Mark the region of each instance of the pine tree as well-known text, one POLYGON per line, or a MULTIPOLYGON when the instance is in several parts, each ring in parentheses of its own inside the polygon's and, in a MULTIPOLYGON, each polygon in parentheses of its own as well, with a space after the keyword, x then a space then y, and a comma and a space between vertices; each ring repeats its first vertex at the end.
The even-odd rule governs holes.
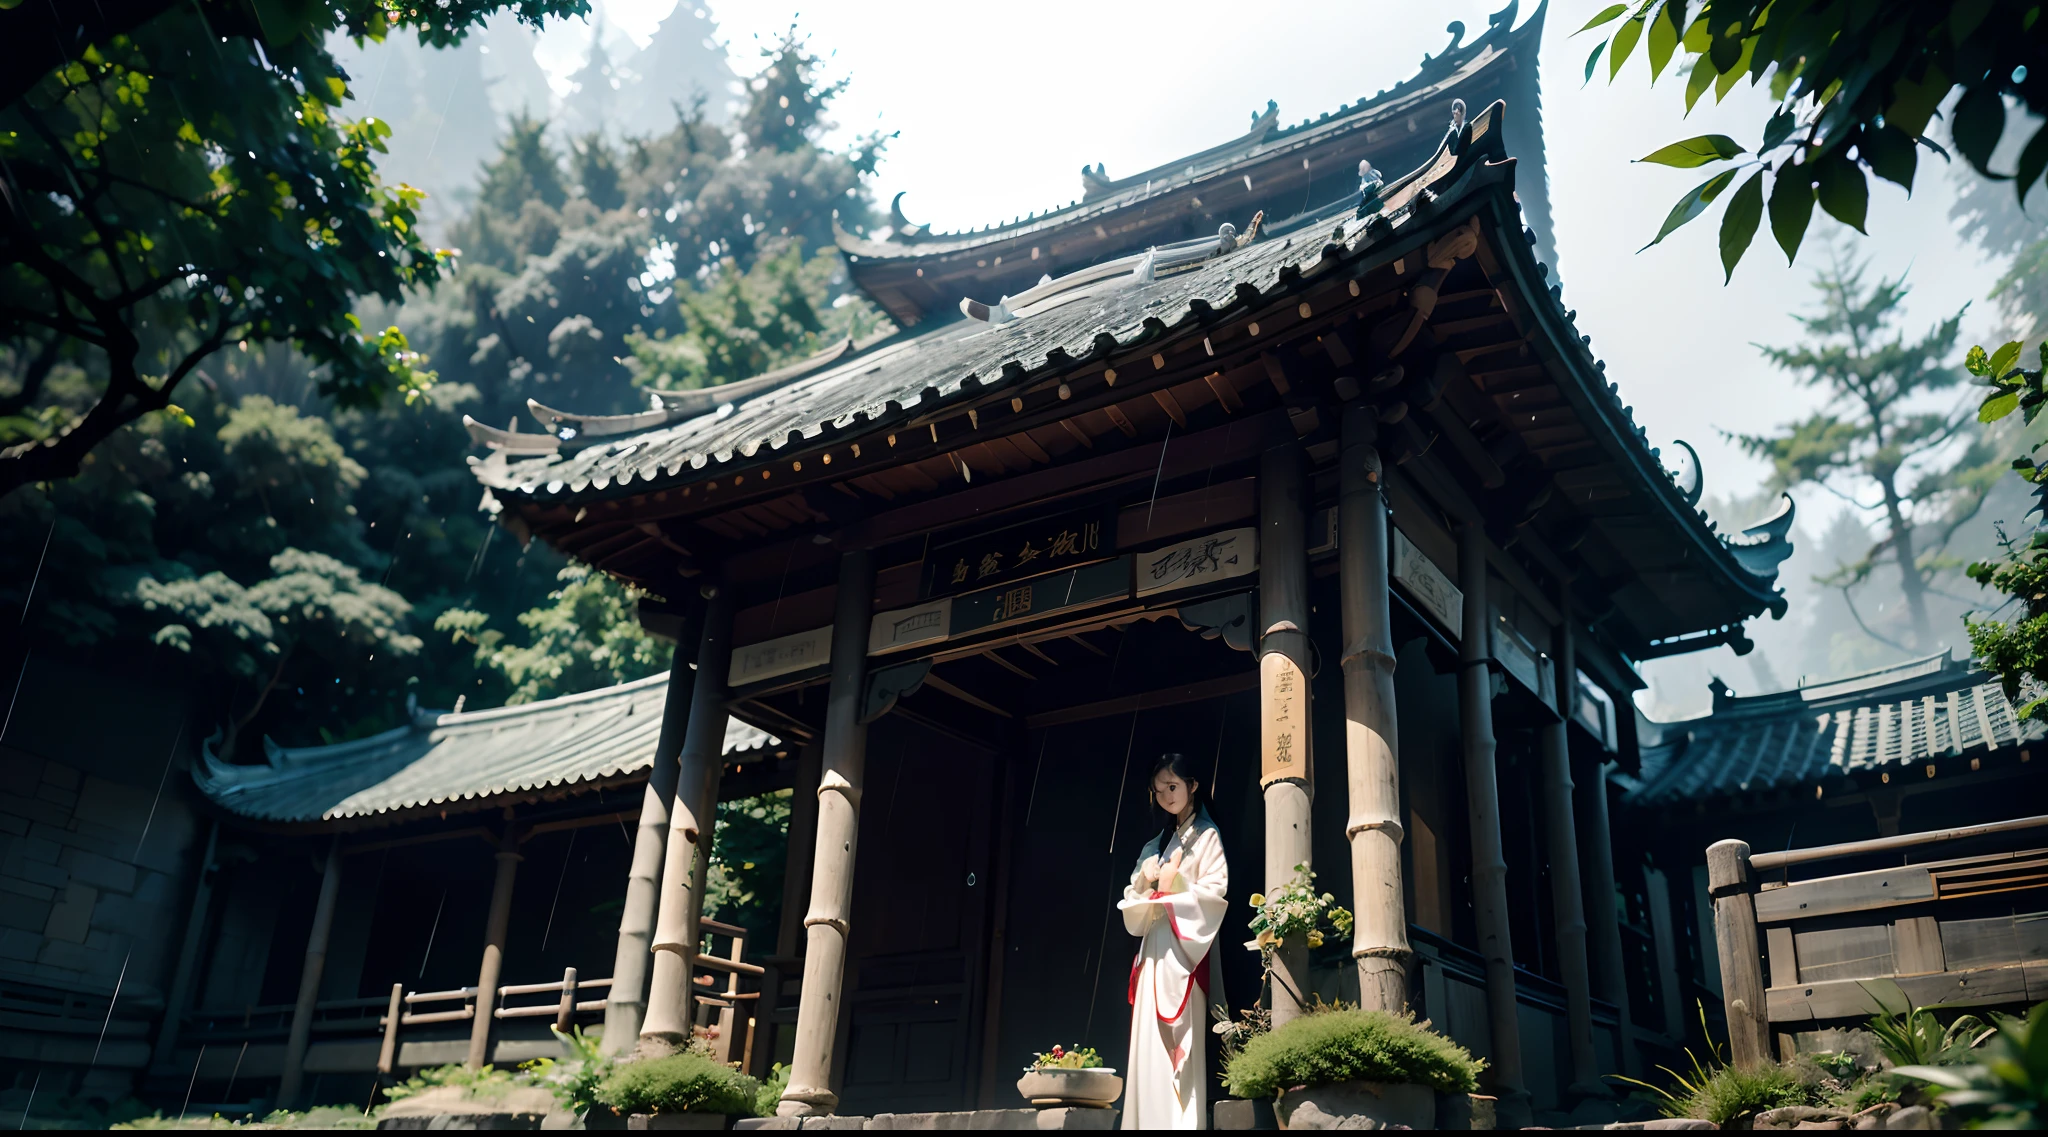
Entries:
POLYGON ((1931 651, 1938 640, 1926 604, 1938 581, 1962 567, 1944 552, 1957 531, 1976 515, 2003 465, 1977 428, 1973 408, 1928 409, 1962 382, 1963 375, 1949 363, 1956 345, 1962 312, 1945 319, 1915 340, 1894 329, 1907 290, 1902 278, 1869 282, 1866 267, 1838 248, 1813 282, 1821 301, 1817 315, 1796 317, 1812 338, 1804 346, 1761 349, 1769 361, 1827 397, 1822 410, 1773 434, 1735 437, 1748 452, 1772 462, 1774 488, 1813 485, 1833 492, 1860 510, 1878 515, 1882 533, 1862 558, 1843 563, 1821 582, 1840 589, 1859 625, 1873 638, 1902 650, 1931 651), (1905 643, 1874 628, 1855 603, 1854 594, 1884 564, 1898 571, 1906 615, 1905 643))

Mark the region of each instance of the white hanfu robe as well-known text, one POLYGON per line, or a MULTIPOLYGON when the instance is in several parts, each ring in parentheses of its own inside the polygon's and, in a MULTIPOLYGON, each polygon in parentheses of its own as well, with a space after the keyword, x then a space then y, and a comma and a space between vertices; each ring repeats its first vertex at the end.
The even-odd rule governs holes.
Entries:
POLYGON ((1212 951, 1227 906, 1228 870, 1220 836, 1205 811, 1200 811, 1161 845, 1160 837, 1147 844, 1120 904, 1127 930, 1142 941, 1128 981, 1132 1019, 1121 1123, 1123 1129, 1202 1129, 1207 1127, 1205 1054, 1209 991, 1219 991, 1220 966, 1212 951), (1177 877, 1163 891, 1141 881, 1142 870, 1149 858, 1162 870, 1177 849, 1183 854, 1177 877))

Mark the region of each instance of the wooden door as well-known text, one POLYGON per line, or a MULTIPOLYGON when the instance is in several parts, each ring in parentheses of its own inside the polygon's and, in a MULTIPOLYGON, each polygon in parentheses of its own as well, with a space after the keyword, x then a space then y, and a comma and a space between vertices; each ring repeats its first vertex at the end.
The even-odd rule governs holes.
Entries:
POLYGON ((848 1021, 842 1026, 841 1114, 972 1109, 985 999, 985 951, 991 887, 991 834, 996 824, 996 754, 890 715, 871 726, 854 891, 851 954, 847 984, 848 1021))

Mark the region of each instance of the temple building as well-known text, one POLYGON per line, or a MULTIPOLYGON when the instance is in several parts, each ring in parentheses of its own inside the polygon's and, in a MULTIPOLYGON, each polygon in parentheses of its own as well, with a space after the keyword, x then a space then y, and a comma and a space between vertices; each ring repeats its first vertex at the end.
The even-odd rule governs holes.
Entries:
MULTIPOLYGON (((1112 917, 1138 851, 1158 830, 1143 783, 1163 751, 1195 758, 1233 873, 1218 1005, 1291 1016, 1315 998, 1418 1013, 1482 1056, 1505 1123, 1557 1115, 1693 1041, 1692 997, 1714 990, 1705 846, 1732 833, 1715 795, 1834 795, 1868 749, 1944 744, 1839 692, 1735 699, 1699 723, 1658 726, 1633 711, 1643 661, 1723 645, 1747 652, 1746 621, 1781 614, 1792 502, 1734 535, 1706 521, 1697 461, 1671 473, 1578 328, 1553 272, 1536 95, 1541 9, 1518 26, 1512 5, 1394 89, 1290 128, 1270 108, 1245 135, 1157 169, 1119 177, 1091 166, 1077 204, 973 233, 933 234, 897 214, 890 233, 840 234, 853 283, 890 312, 902 330, 718 388, 656 392, 646 412, 598 416, 534 403, 532 429, 470 425, 484 507, 520 542, 539 541, 642 591, 641 622, 675 649, 668 674, 524 707, 428 712, 383 735, 230 765, 197 745, 175 845, 152 853, 163 942, 147 962, 151 999, 122 1010, 119 978, 65 980, 25 965, 6 1012, 24 1018, 9 1044, 76 1082, 83 1022, 103 1008, 133 1084, 215 1108, 369 1100, 380 1082, 432 1064, 510 1062, 557 1052, 548 1027, 599 1032, 608 1051, 701 1035, 753 1074, 790 1065, 785 1116, 1016 1107, 1016 1070, 1055 1041, 1123 1051, 1130 938, 1112 917), (773 799, 789 810, 781 887, 743 919, 705 910, 720 805, 773 799), (1352 942, 1283 948, 1264 993, 1245 898, 1287 882, 1300 863, 1358 917, 1352 942), (1793 747, 1771 731, 1825 712, 1835 732, 1793 747)), ((1978 738, 2029 754, 2010 708, 1942 664, 1948 740, 1976 772, 1978 738)), ((78 778, 56 745, 5 753, 10 777, 53 802, 78 778)))

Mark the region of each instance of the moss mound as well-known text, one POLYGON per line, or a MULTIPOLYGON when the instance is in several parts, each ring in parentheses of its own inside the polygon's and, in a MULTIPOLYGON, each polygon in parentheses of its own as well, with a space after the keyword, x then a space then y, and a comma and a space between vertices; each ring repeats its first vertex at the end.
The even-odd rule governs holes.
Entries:
POLYGON ((1284 1089, 1354 1080, 1396 1084, 1420 1084, 1441 1092, 1473 1092, 1482 1064, 1461 1046, 1406 1017, 1381 1011, 1339 1010, 1307 1015, 1249 1040, 1226 1064, 1225 1082, 1232 1095, 1241 1099, 1270 1098, 1284 1089))
POLYGON ((706 1056, 688 1051, 620 1065, 597 1085, 594 1099, 622 1114, 695 1112, 747 1117, 756 1115, 759 1082, 706 1056))

